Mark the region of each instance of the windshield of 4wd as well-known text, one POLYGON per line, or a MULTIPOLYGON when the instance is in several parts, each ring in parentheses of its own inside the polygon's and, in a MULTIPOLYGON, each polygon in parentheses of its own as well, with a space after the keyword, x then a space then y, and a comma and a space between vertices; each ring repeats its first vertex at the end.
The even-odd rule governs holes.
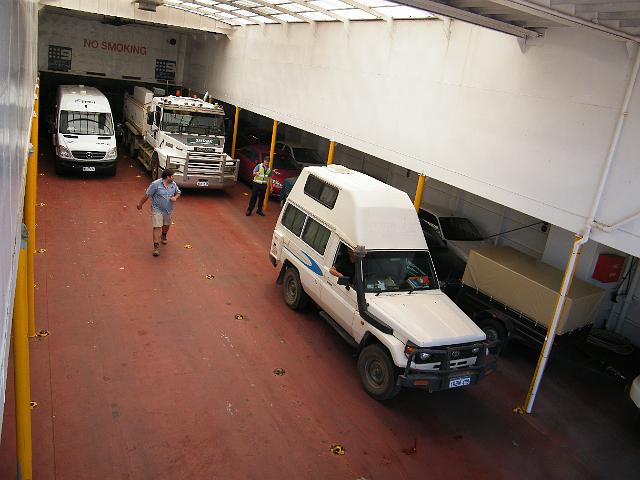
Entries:
POLYGON ((107 113, 80 111, 66 111, 64 110, 60 112, 59 127, 59 133, 63 134, 86 135, 91 135, 110 136, 114 135, 114 130, 111 113, 107 113))
POLYGON ((375 292, 429 290, 439 288, 433 268, 429 251, 381 251, 379 252, 368 252, 362 261, 365 292, 375 292))
POLYGON ((456 241, 478 241, 484 239, 477 229, 467 218, 459 217, 441 217, 439 218, 443 231, 444 239, 456 241))
POLYGON ((197 112, 180 111, 172 110, 164 110, 161 129, 167 132, 174 133, 193 134, 197 135, 224 136, 224 121, 223 116, 197 112))
MULTIPOLYGON (((274 153, 273 169, 293 170, 298 169, 293 160, 290 156, 277 153, 274 153)), ((270 157, 268 154, 263 157, 266 159, 268 163, 270 157)))

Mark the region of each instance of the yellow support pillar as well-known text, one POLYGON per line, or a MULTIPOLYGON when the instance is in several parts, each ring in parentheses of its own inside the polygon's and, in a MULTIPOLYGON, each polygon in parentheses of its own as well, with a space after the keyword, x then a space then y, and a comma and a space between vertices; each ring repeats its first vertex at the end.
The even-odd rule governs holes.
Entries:
POLYGON ((417 213, 421 207, 424 188, 425 181, 426 177, 423 175, 419 175, 418 180, 418 182, 414 199, 414 206, 416 210, 417 213))
POLYGON ((28 237, 27 254, 27 287, 28 309, 28 337, 36 337, 35 326, 35 275, 34 256, 36 248, 35 222, 36 210, 36 194, 38 171, 38 137, 39 115, 39 82, 36 86, 33 115, 32 121, 30 142, 32 146, 32 153, 28 159, 25 191, 24 210, 24 222, 29 233, 28 237))
POLYGON ((333 164, 334 154, 336 141, 330 141, 330 143, 327 161, 327 165, 329 165, 333 164))
MULTIPOLYGON (((272 170, 274 158, 275 146, 278 126, 279 122, 276 120, 273 121, 272 135, 270 149, 270 154, 269 169, 272 170)), ((271 185, 271 181, 270 177, 267 183, 267 187, 263 204, 263 211, 267 211, 268 207, 268 203, 271 185)))
POLYGON ((235 108, 235 112, 234 127, 232 140, 231 153, 231 157, 235 159, 235 154, 237 135, 238 126, 239 120, 239 116, 241 108, 237 106, 235 108))
POLYGON ((29 346, 27 333, 28 327, 28 318, 27 249, 27 231, 23 224, 22 241, 19 258, 16 281, 12 327, 12 331, 15 400, 16 432, 16 441, 18 469, 18 478, 22 480, 32 480, 32 455, 30 387, 29 346))

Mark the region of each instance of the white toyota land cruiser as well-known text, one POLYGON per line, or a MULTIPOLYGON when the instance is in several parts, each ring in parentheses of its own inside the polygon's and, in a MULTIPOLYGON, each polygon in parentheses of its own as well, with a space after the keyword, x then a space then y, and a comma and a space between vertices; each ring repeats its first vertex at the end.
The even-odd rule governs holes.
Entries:
POLYGON ((337 165, 326 167, 306 167, 288 197, 274 231, 270 252, 271 263, 281 269, 277 281, 283 285, 283 299, 291 309, 302 309, 310 298, 320 307, 322 317, 349 343, 358 350, 358 371, 365 390, 375 399, 382 400, 393 398, 402 387, 417 387, 433 392, 472 384, 495 369, 496 359, 490 353, 484 332, 441 291, 426 243, 413 204, 405 193, 365 175, 337 165))

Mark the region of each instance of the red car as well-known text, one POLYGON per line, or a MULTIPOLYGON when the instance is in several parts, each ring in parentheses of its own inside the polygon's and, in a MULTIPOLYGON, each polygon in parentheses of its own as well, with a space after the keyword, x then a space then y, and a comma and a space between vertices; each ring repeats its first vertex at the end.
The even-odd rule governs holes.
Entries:
MULTIPOLYGON (((279 197, 283 186, 283 182, 286 178, 298 176, 301 170, 296 164, 289 152, 282 149, 276 149, 274 153, 274 159, 271 180, 271 196, 279 197)), ((239 174, 239 178, 250 185, 253 180, 253 171, 256 165, 262 161, 265 156, 269 161, 270 145, 250 145, 237 150, 236 155, 240 161, 239 174)))

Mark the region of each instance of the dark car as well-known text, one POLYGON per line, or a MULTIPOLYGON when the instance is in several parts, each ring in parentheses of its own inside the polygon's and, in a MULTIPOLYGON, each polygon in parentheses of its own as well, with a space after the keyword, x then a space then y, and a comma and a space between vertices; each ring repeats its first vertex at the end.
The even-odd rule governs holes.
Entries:
POLYGON ((287 178, 283 181, 283 185, 280 196, 281 206, 284 206, 284 204, 295 183, 299 177, 295 176, 296 177, 291 177, 287 178))
POLYGON ((463 276, 470 249, 487 245, 487 242, 476 226, 466 217, 455 216, 451 213, 432 207, 427 209, 421 208, 418 213, 422 229, 433 259, 439 279, 447 283, 458 283, 463 276))

